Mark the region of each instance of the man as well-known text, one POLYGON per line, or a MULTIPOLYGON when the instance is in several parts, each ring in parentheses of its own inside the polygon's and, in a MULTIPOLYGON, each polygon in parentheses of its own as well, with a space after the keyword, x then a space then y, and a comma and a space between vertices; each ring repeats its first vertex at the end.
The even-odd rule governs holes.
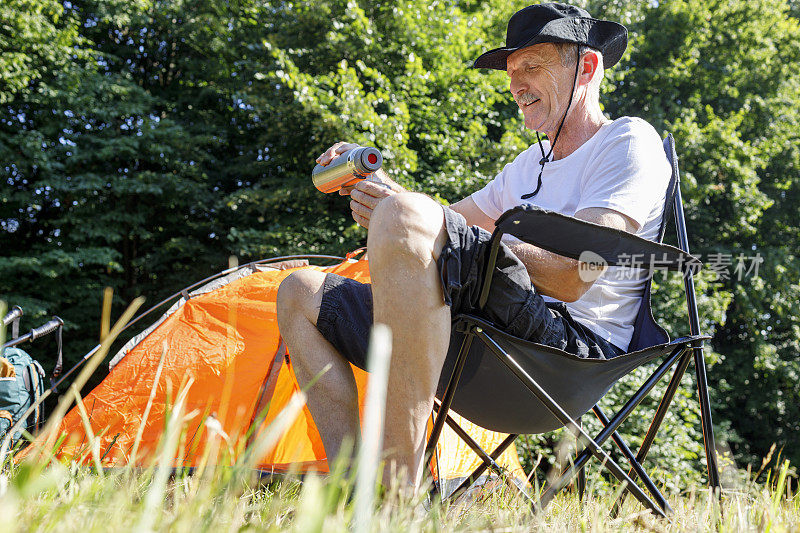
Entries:
MULTIPOLYGON (((348 190, 354 219, 367 229, 372 286, 315 271, 301 270, 288 277, 278 290, 278 326, 293 358, 297 379, 302 387, 330 366, 309 391, 308 403, 329 458, 336 457, 343 441, 359 434, 356 386, 348 361, 364 369, 367 337, 372 321, 388 324, 394 334, 387 395, 385 441, 388 473, 392 460, 417 483, 421 477, 426 425, 444 365, 450 337, 451 315, 476 311, 489 239, 496 219, 506 210, 525 202, 652 239, 656 237, 670 171, 657 132, 643 120, 626 117, 611 121, 603 115, 599 102, 599 88, 604 69, 618 62, 627 44, 627 30, 619 24, 593 19, 582 9, 553 3, 530 6, 516 13, 509 21, 506 46, 485 53, 476 60, 475 67, 506 70, 510 90, 523 115, 525 128, 544 133, 553 141, 533 144, 500 172, 485 188, 446 208, 424 195, 405 191, 380 171, 375 181, 365 180, 348 190)), ((589 277, 579 271, 580 263, 512 239, 501 248, 488 303, 482 314, 510 334, 564 349, 582 357, 609 358, 623 353, 631 338, 633 320, 640 303, 643 281, 614 275, 614 267, 589 277)), ((317 159, 323 165, 356 145, 338 142, 317 159)))

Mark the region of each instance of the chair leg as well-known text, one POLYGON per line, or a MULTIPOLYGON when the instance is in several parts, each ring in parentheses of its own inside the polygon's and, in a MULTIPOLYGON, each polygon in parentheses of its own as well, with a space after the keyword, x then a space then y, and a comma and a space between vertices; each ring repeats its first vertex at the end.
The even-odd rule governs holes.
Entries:
MULTIPOLYGON (((720 496, 720 483, 708 390, 705 362, 703 356, 702 341, 696 341, 693 346, 696 376, 701 412, 701 421, 706 455, 709 484, 716 494, 720 496)), ((692 270, 684 272, 684 285, 687 303, 687 312, 690 324, 690 331, 692 335, 698 335, 700 330, 698 310, 692 270)), ((676 188, 674 204, 676 229, 680 249, 688 253, 689 248, 680 187, 676 188)))
MULTIPOLYGON (((491 454, 486 453, 451 417, 448 417, 448 423, 457 435, 465 441, 481 459, 481 463, 446 499, 455 499, 462 493, 470 488, 483 474, 489 467, 499 475, 505 474, 503 470, 496 462, 500 455, 510 446, 514 443, 518 435, 511 434, 499 444, 491 454)), ((526 491, 515 485, 513 486, 532 505, 535 503, 526 491)))
MULTIPOLYGON (((578 473, 576 481, 576 486, 579 500, 582 504, 584 498, 586 485, 586 475, 585 468, 581 468, 578 473)), ((582 418, 583 417, 579 417, 578 423, 583 430, 582 418)), ((576 456, 575 460, 577 460, 578 454, 576 449, 576 456)))
MULTIPOLYGON (((636 456, 636 462, 642 464, 647 456, 674 397, 679 387, 684 374, 692 358, 690 351, 686 351, 677 366, 671 378, 663 397, 659 403, 654 417, 636 456)), ((613 517, 617 515, 626 497, 626 493, 623 492, 615 503, 611 513, 613 517)), ((632 469, 629 473, 634 480, 636 475, 632 469)))
MULTIPOLYGON (((694 358, 697 371, 698 393, 701 410, 701 419, 707 463, 707 467, 710 487, 719 493, 720 484, 711 416, 707 384, 705 380, 705 365, 702 353, 702 348, 693 348, 694 358)), ((684 374, 691 360, 691 352, 687 351, 679 363, 671 379, 664 396, 661 401, 650 427, 637 454, 635 463, 631 462, 632 466, 636 463, 641 464, 647 455, 677 390, 684 374)), ((624 492, 615 503, 611 514, 616 516, 625 498, 624 492)), ((637 478, 635 473, 629 472, 633 480, 637 478)))
MULTIPOLYGON (((498 473, 503 473, 503 468, 496 464, 496 460, 499 455, 495 456, 488 454, 448 413, 446 416, 446 423, 456 434, 462 440, 463 440, 484 463, 483 468, 480 472, 479 476, 488 466, 498 473)), ((434 412, 439 413, 441 408, 434 403, 434 412)), ((513 437, 508 444, 512 443, 518 435, 511 435, 508 437, 513 437)), ((500 453, 509 446, 507 444, 500 453)))
MULTIPOLYGON (((629 474, 634 481, 637 475, 659 505, 667 514, 671 514, 672 510, 662 493, 658 489, 653 481, 646 472, 641 464, 636 459, 628 446, 618 433, 616 430, 612 434, 612 439, 631 465, 635 475, 629 474)), ((599 407, 595 406, 594 411, 596 415, 602 424, 607 427, 611 422, 599 407)), ((612 514, 616 515, 616 509, 612 508, 612 514)))
MULTIPOLYGON (((614 435, 617 429, 630 415, 633 411, 644 399, 675 362, 687 351, 683 348, 678 348, 672 352, 666 360, 662 362, 656 370, 640 387, 637 391, 609 422, 605 425, 604 429, 596 436, 596 442, 600 445, 604 444, 608 438, 614 435)), ((593 454, 591 450, 587 448, 580 453, 571 467, 564 471, 559 479, 542 496, 547 498, 547 503, 555 494, 556 490, 566 485, 576 472, 580 472, 593 454)), ((659 502, 663 511, 668 512, 669 507, 659 502)), ((660 494, 657 490, 653 495, 658 499, 660 494)), ((663 501, 663 496, 659 499, 663 501)))
MULTIPOLYGON (((619 481, 627 484, 626 490, 630 491, 643 505, 659 516, 666 517, 665 513, 639 488, 613 459, 587 434, 581 428, 525 370, 490 337, 480 328, 475 328, 475 333, 490 349, 551 412, 564 425, 570 428, 583 439, 587 447, 595 457, 603 463, 619 481)), ((544 499, 551 490, 549 489, 542 498, 542 508, 549 500, 544 499)))
MULTIPOLYGON (((438 447, 435 446, 433 450, 433 454, 428 464, 431 466, 432 481, 430 495, 432 496, 439 492, 441 481, 441 477, 440 460, 438 447), (431 460, 433 464, 429 464, 431 460), (433 476, 435 470, 435 478, 433 476)), ((432 410, 430 415, 431 427, 433 428, 435 421, 434 411, 432 410)))
POLYGON ((706 376, 706 370, 702 346, 701 344, 694 349, 694 358, 699 399, 701 411, 701 420, 707 464, 707 468, 709 484, 714 492, 720 493, 720 482, 712 420, 710 401, 706 376))
MULTIPOLYGON (((472 334, 467 333, 463 341, 457 357, 453 372, 448 383, 441 405, 425 449, 424 459, 424 464, 429 464, 444 426, 460 378, 473 338, 472 334)), ((438 479, 440 474, 437 470, 437 477, 432 484, 431 493, 431 498, 440 492, 439 482, 438 479)))
MULTIPOLYGON (((518 436, 517 434, 510 434, 489 454, 448 414, 446 417, 446 423, 456 434, 460 438, 478 455, 482 462, 451 494, 447 496, 447 499, 454 499, 462 492, 470 488, 483 474, 487 468, 492 468, 496 473, 500 475, 504 474, 504 470, 495 462, 499 457, 509 446, 513 444, 518 436)), ((519 492, 532 503, 534 502, 526 492, 515 485, 519 492)), ((438 414, 440 407, 434 404, 434 411, 438 414)))

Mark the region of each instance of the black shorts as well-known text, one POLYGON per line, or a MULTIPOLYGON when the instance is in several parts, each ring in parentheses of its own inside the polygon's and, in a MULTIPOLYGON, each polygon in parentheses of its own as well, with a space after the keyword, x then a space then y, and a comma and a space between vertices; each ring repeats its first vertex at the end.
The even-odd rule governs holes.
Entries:
MULTIPOLYGON (((445 303, 451 307, 451 315, 472 314, 484 318, 511 335, 560 349, 583 358, 605 359, 621 355, 623 351, 601 338, 592 331, 572 318, 564 304, 559 302, 545 302, 533 287, 526 269, 519 259, 502 243, 498 254, 488 300, 483 310, 478 310, 478 302, 489 254, 491 234, 480 227, 468 226, 463 216, 445 207, 444 212, 448 239, 437 262, 445 303)), ((362 283, 334 274, 328 274, 323 284, 323 296, 316 328, 349 362, 362 369, 366 369, 366 356, 369 331, 373 322, 373 311, 371 285, 362 283)), ((457 351, 451 347, 443 368, 452 368, 457 351)))

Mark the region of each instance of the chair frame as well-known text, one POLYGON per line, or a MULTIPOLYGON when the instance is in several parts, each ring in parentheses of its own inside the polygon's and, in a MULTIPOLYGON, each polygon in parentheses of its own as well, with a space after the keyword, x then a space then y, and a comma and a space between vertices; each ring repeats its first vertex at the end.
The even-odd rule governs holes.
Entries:
MULTIPOLYGON (((560 422, 574 433, 583 447, 574 460, 545 491, 536 503, 526 491, 521 490, 522 495, 537 507, 543 508, 578 475, 577 490, 582 496, 585 486, 585 466, 593 455, 620 481, 625 483, 625 490, 615 504, 613 512, 617 512, 626 493, 631 493, 639 502, 658 516, 665 516, 672 511, 665 498, 642 466, 689 365, 694 360, 709 486, 718 493, 720 485, 703 347, 703 342, 711 337, 701 333, 692 269, 688 268, 683 274, 690 331, 690 335, 673 340, 666 346, 668 354, 650 376, 610 420, 597 404, 592 409, 604 428, 593 440, 581 427, 580 418, 574 420, 564 410, 530 374, 486 332, 493 325, 482 318, 470 315, 459 316, 467 323, 464 339, 457 356, 453 371, 439 405, 434 406, 435 420, 426 448, 426 460, 429 464, 444 425, 448 425, 481 458, 481 463, 447 498, 452 499, 471 487, 488 468, 503 473, 495 461, 517 438, 518 434, 511 434, 490 453, 486 452, 454 421, 449 412, 472 342, 476 337, 535 395, 560 422), (616 430, 675 364, 675 369, 636 456, 616 430), (610 437, 632 467, 628 473, 601 448, 610 437), (635 481, 638 476, 649 496, 635 481)), ((680 251, 690 254, 673 137, 669 134, 664 143, 668 148, 676 181, 672 210, 680 251)), ((486 300, 503 231, 498 227, 493 234, 487 274, 481 293, 481 307, 486 300)), ((435 479, 431 491, 435 495, 441 491, 435 479)))

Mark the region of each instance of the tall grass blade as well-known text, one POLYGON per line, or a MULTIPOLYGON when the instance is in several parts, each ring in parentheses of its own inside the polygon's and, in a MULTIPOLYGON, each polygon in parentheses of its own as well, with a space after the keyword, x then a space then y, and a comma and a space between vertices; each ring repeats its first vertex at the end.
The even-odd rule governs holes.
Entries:
MULTIPOLYGON (((5 326, 1 320, 0 322, 0 347, 5 343, 5 326)), ((0 317, 5 317, 7 310, 7 306, 6 301, 0 300, 0 317)))
MULTIPOLYGON (((144 297, 138 297, 128 306, 109 333, 104 339, 99 350, 89 359, 73 382, 73 386, 78 390, 82 389, 107 354, 113 342, 125 326, 133 317, 144 301, 144 297)), ((44 428, 43 433, 46 437, 44 444, 44 448, 50 448, 57 437, 57 431, 72 402, 72 397, 64 394, 44 428)))
POLYGON ((100 342, 102 342, 108 335, 110 331, 111 311, 113 296, 113 289, 110 287, 105 287, 103 295, 103 301, 101 317, 101 323, 100 342))
POLYGON ((389 327, 383 324, 375 324, 371 332, 367 360, 369 379, 367 386, 362 427, 362 440, 357 459, 357 476, 355 492, 354 532, 365 533, 370 530, 373 512, 376 478, 379 464, 383 438, 386 392, 391 354, 392 333, 389 327))
POLYGON ((165 431, 162 437, 158 465, 149 489, 145 497, 139 521, 135 529, 136 532, 146 533, 152 531, 152 527, 163 503, 168 480, 173 468, 173 460, 176 454, 179 439, 184 421, 183 413, 188 392, 194 380, 190 378, 186 385, 179 392, 176 401, 168 416, 165 431))
POLYGON ((769 517, 764 532, 769 533, 775 520, 779 518, 781 500, 783 499, 790 462, 789 460, 785 460, 781 465, 780 469, 772 497, 771 505, 769 511, 769 517))
POLYGON ((138 450, 155 396, 163 369, 168 346, 165 340, 162 346, 162 351, 146 406, 136 435, 129 462, 129 467, 134 467, 136 464, 138 450))
POLYGON ((70 391, 73 395, 77 407, 83 424, 85 433, 88 440, 89 448, 95 466, 96 472, 100 477, 103 477, 103 473, 100 461, 99 450, 99 441, 95 436, 85 407, 78 391, 74 386, 70 386, 70 391))
POLYGON ((294 421, 301 412, 306 402, 306 394, 301 391, 294 393, 294 394, 273 421, 264 432, 257 437, 244 455, 238 466, 249 470, 255 467, 258 461, 273 449, 282 435, 284 435, 294 421))

